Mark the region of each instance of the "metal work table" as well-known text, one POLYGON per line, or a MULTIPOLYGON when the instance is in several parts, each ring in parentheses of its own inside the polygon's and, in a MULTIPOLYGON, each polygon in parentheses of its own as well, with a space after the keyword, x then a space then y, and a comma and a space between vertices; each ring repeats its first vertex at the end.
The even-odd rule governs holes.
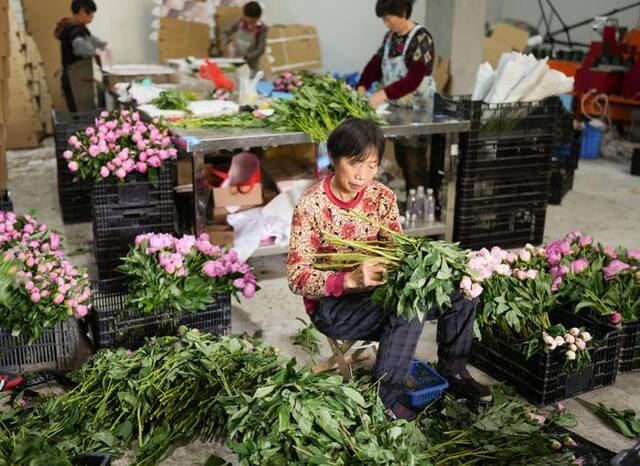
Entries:
MULTIPOLYGON (((193 156, 193 172, 195 228, 197 234, 205 232, 208 200, 211 195, 204 182, 205 155, 223 150, 248 149, 252 147, 269 147, 294 144, 311 143, 310 137, 300 132, 277 132, 262 128, 196 128, 192 129, 171 127, 175 143, 185 151, 193 156)), ((383 116, 388 124, 382 127, 385 137, 390 138, 424 135, 442 135, 444 142, 444 177, 446 193, 446 209, 443 205, 444 221, 420 225, 406 230, 407 234, 417 235, 442 236, 448 240, 452 240, 458 148, 458 133, 469 131, 470 123, 466 120, 462 121, 438 115, 434 116, 424 112, 396 108, 390 113, 383 116)), ((287 248, 273 246, 265 246, 258 249, 252 256, 261 256, 285 253, 287 248)))

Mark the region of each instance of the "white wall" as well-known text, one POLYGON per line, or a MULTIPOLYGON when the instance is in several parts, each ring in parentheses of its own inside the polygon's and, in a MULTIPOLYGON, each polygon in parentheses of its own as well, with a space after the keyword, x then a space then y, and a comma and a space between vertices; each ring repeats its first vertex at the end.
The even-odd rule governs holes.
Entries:
MULTIPOLYGON (((386 30, 380 18, 375 15, 375 0, 262 0, 265 7, 265 23, 270 24, 296 23, 315 26, 319 35, 323 64, 327 70, 343 73, 361 70, 381 44, 386 30)), ((418 22, 424 23, 426 7, 426 0, 417 0, 411 17, 418 22)))
MULTIPOLYGON (((569 25, 633 3, 631 0, 552 0, 553 4, 566 24, 569 25)), ((541 16, 538 2, 533 0, 489 0, 489 4, 487 20, 491 22, 501 19, 518 19, 523 20, 534 26, 538 26, 541 32, 546 31, 541 21, 541 16)), ((632 28, 637 26, 640 20, 640 7, 636 7, 613 16, 618 19, 620 25, 632 28)), ((578 42, 589 43, 594 40, 598 40, 599 36, 591 29, 590 25, 585 25, 570 32, 572 40, 578 42)), ((551 25, 551 30, 561 29, 561 23, 555 17, 551 25)), ((557 36, 557 40, 566 40, 566 35, 562 34, 557 36)), ((546 2, 542 2, 546 12, 550 11, 546 2)))
MULTIPOLYGON (((264 20, 268 24, 286 24, 296 23, 316 26, 319 35, 323 62, 326 69, 343 73, 361 70, 380 45, 386 30, 381 20, 375 16, 375 0, 262 0, 265 10, 264 20)), ((149 39, 151 28, 153 0, 96 0, 98 11, 93 22, 89 27, 92 33, 111 44, 115 63, 153 63, 157 61, 157 44, 149 39)), ((416 0, 412 17, 418 22, 424 23, 427 0, 416 0)))
POLYGON ((114 63, 122 64, 139 63, 156 63, 158 58, 157 44, 149 39, 151 28, 153 0, 95 0, 98 9, 93 22, 88 26, 92 33, 112 45, 114 63))

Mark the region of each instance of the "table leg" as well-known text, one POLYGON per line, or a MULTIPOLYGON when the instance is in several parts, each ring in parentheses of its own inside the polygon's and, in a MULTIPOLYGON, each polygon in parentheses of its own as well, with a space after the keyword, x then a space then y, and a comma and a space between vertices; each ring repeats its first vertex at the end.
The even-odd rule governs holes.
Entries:
POLYGON ((193 153, 193 175, 194 217, 194 224, 195 234, 198 235, 206 231, 207 217, 207 209, 209 190, 205 183, 205 152, 197 151, 193 153))
POLYGON ((444 178, 446 185, 446 206, 442 206, 442 212, 444 212, 445 234, 445 241, 453 241, 453 234, 455 211, 457 171, 458 165, 458 134, 453 133, 444 135, 444 178))

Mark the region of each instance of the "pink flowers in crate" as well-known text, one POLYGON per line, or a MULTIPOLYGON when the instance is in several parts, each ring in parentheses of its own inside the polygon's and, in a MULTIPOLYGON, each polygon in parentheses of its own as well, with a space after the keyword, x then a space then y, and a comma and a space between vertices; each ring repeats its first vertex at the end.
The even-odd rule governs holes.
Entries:
POLYGON ((482 292, 482 287, 478 284, 496 275, 508 277, 512 277, 522 281, 530 279, 537 279, 539 271, 529 264, 533 257, 544 255, 544 250, 526 244, 525 248, 510 252, 495 246, 490 251, 485 248, 478 251, 471 252, 468 263, 469 268, 474 272, 473 277, 463 277, 460 283, 460 287, 468 297, 478 297, 482 292))
POLYGON ((613 279, 618 274, 623 271, 629 270, 630 268, 629 264, 627 264, 617 259, 612 261, 609 265, 602 268, 605 280, 609 281, 613 279))
POLYGON ((138 112, 123 111, 110 113, 102 112, 93 127, 89 127, 68 139, 70 149, 64 152, 63 156, 68 162, 68 167, 70 171, 79 173, 82 178, 121 180, 134 173, 144 174, 151 169, 157 169, 167 160, 177 158, 177 149, 173 146, 167 130, 155 124, 141 121, 138 112))
POLYGON ((234 288, 248 298, 252 298, 256 291, 256 279, 249 265, 240 259, 235 251, 227 251, 209 241, 208 235, 204 234, 197 238, 191 235, 186 235, 181 238, 177 238, 169 234, 155 233, 146 233, 135 238, 135 245, 139 247, 144 243, 148 246, 143 250, 146 255, 155 256, 160 266, 166 274, 181 277, 199 273, 212 279, 232 278, 231 282, 234 288))
POLYGON ((29 215, 19 216, 12 212, 0 212, 0 248, 5 251, 5 257, 12 258, 19 263, 17 293, 12 299, 11 308, 4 311, 0 320, 0 328, 12 327, 12 331, 30 337, 37 337, 41 332, 41 328, 64 320, 71 316, 82 318, 89 312, 91 295, 87 274, 79 271, 65 259, 61 247, 61 237, 29 215), (16 310, 25 309, 21 306, 28 306, 30 315, 12 315, 16 310), (23 304, 17 304, 24 299, 23 304))
POLYGON ((580 258, 571 262, 571 269, 572 273, 577 274, 578 274, 585 270, 589 265, 589 261, 585 258, 580 258))

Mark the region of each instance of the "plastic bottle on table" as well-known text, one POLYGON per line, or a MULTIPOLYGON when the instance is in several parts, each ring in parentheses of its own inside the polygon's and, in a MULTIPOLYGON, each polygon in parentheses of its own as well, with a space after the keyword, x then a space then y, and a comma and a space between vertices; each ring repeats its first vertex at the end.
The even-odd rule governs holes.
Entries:
POLYGON ((426 197, 425 202, 425 216, 428 223, 432 223, 435 222, 435 207, 436 209, 434 193, 432 188, 428 188, 426 197))
POLYGON ((416 197, 417 211, 417 220, 420 221, 424 220, 426 215, 426 198, 425 193, 424 186, 418 186, 417 191, 416 197))
POLYGON ((417 206, 416 191, 414 188, 410 188, 406 203, 406 210, 405 215, 409 220, 412 215, 417 215, 417 206))

